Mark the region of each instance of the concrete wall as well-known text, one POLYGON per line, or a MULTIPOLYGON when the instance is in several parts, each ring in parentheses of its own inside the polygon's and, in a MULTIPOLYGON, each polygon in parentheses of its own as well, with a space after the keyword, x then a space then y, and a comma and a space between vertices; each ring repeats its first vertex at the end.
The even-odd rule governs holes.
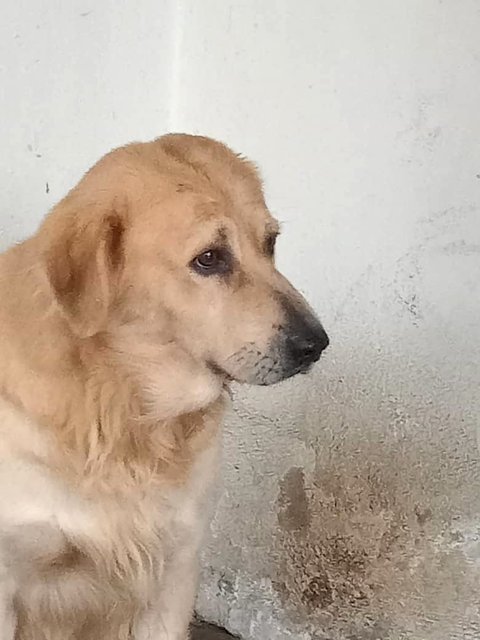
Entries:
POLYGON ((174 0, 142 0, 138 2, 127 0, 19 0, 3 3, 0 24, 0 136, 3 147, 0 156, 0 217, 0 249, 32 232, 48 209, 72 187, 86 169, 110 148, 132 140, 154 137, 169 127, 172 74, 171 60, 175 37, 174 0))
POLYGON ((480 460, 478 428, 480 405, 480 146, 480 9, 477 0, 269 0, 207 0, 55 3, 39 0, 4 8, 0 29, 1 128, 5 147, 0 162, 3 243, 24 235, 100 153, 115 144, 172 129, 215 135, 255 158, 263 169, 270 208, 284 222, 278 264, 314 303, 331 335, 332 347, 313 374, 269 390, 237 389, 225 434, 224 483, 204 560, 203 583, 198 605, 201 613, 252 640, 403 640, 477 640, 480 636, 480 460))

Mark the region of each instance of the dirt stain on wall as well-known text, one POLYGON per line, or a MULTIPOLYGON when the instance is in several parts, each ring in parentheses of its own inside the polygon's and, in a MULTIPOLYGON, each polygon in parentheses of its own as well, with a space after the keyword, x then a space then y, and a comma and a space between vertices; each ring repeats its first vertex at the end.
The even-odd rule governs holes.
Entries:
POLYGON ((280 482, 280 492, 278 502, 278 521, 281 528, 286 531, 297 532, 301 532, 308 529, 311 520, 310 507, 305 488, 305 480, 304 471, 300 468, 296 467, 292 467, 280 482))
MULTIPOLYGON (((462 499, 455 495, 459 486, 435 446, 429 450, 428 443, 417 441, 399 447, 387 438, 375 443, 366 438, 345 443, 342 449, 324 447, 318 452, 316 469, 309 477, 299 468, 291 468, 281 480, 277 503, 279 528, 275 538, 276 556, 279 560, 274 584, 285 607, 295 621, 308 621, 311 629, 317 629, 318 638, 347 638, 351 640, 417 638, 432 640, 480 637, 480 597, 478 593, 479 568, 465 552, 464 544, 469 527, 461 521, 462 499), (464 629, 472 629, 472 636, 464 629)), ((473 535, 478 537, 480 553, 480 526, 473 535)))

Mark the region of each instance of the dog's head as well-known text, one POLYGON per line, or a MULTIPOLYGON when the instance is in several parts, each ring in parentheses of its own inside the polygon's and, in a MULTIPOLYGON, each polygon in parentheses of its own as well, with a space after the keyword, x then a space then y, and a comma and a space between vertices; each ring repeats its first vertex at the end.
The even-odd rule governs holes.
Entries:
POLYGON ((218 142, 206 138, 183 135, 169 135, 150 143, 130 145, 106 155, 50 214, 42 231, 49 280, 61 309, 73 332, 83 340, 95 335, 132 335, 153 345, 173 345, 220 378, 260 385, 268 385, 308 370, 328 344, 327 334, 304 299, 275 268, 274 253, 279 227, 265 205, 261 183, 254 166, 218 142))

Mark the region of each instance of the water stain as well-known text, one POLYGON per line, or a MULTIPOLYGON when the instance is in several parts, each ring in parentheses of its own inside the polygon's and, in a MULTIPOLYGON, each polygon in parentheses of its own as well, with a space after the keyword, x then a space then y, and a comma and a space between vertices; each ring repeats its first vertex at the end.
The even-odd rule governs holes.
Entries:
POLYGON ((278 521, 281 528, 286 531, 300 531, 308 527, 310 523, 310 518, 309 505, 306 493, 304 471, 300 468, 294 467, 289 470, 280 483, 280 493, 278 501, 278 521))
POLYGON ((454 504, 458 487, 453 477, 445 477, 446 468, 432 447, 430 453, 416 442, 399 446, 385 438, 377 443, 362 439, 346 443, 342 449, 331 449, 326 444, 318 451, 316 471, 306 476, 302 469, 292 467, 282 480, 278 498, 280 527, 274 540, 277 574, 273 585, 294 622, 304 624, 343 640, 397 639, 410 636, 408 631, 413 620, 423 640, 432 640, 460 638, 461 625, 468 624, 480 634, 480 601, 474 587, 480 576, 478 569, 463 549, 461 535, 453 535, 459 527, 454 513, 445 511, 445 498, 454 504))

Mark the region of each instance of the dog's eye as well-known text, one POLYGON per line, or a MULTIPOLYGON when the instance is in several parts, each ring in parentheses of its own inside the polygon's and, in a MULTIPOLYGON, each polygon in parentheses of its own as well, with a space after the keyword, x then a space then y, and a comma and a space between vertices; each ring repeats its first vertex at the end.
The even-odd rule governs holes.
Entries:
POLYGON ((264 250, 265 254, 269 257, 273 257, 275 252, 275 247, 277 238, 277 234, 270 234, 266 239, 264 245, 264 250))
POLYGON ((227 273, 231 267, 231 260, 229 251, 222 248, 213 248, 205 251, 195 257, 191 264, 192 267, 198 274, 206 276, 213 275, 222 275, 227 273))

